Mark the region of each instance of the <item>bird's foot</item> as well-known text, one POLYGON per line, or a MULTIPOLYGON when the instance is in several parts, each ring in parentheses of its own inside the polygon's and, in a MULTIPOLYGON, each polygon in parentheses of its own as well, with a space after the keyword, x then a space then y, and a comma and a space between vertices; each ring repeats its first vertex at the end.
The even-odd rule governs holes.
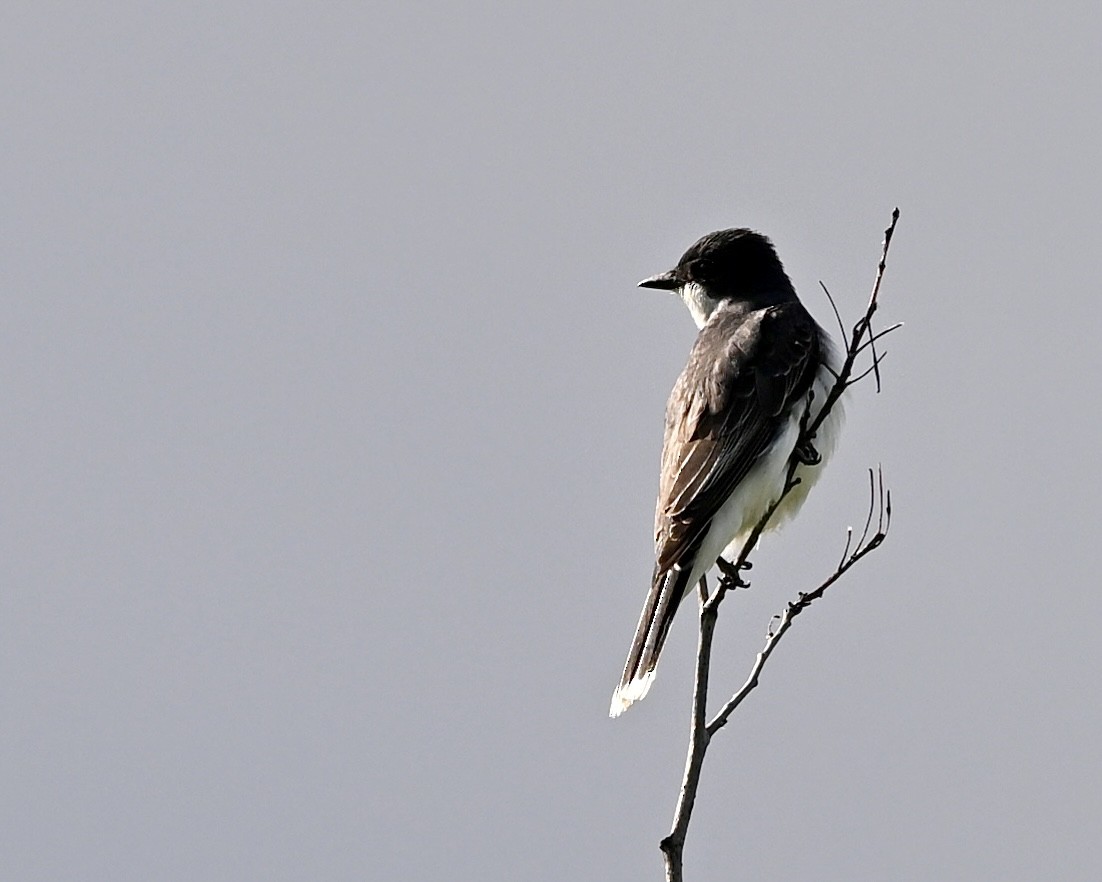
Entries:
POLYGON ((752 563, 748 561, 744 561, 741 565, 737 565, 728 561, 722 557, 718 557, 716 561, 717 568, 722 572, 721 581, 727 589, 750 588, 750 583, 742 578, 742 571, 752 569, 752 563))
POLYGON ((812 466, 818 465, 822 461, 822 457, 810 441, 804 444, 796 446, 793 452, 794 458, 803 465, 812 466))

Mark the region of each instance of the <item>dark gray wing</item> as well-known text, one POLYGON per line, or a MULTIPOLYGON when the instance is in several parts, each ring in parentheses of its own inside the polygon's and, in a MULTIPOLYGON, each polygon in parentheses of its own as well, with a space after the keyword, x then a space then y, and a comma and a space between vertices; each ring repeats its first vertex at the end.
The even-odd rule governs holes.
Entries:
POLYGON ((721 311, 702 330, 669 399, 655 527, 657 571, 667 571, 696 549, 715 513, 781 431, 790 407, 807 393, 813 381, 820 354, 819 329, 812 318, 797 300, 749 313, 721 311))

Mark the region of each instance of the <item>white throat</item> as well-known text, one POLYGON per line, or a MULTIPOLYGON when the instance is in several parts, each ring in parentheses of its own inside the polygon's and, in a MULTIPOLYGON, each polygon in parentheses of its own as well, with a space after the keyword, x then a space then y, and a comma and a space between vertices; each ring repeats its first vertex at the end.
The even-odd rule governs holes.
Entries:
POLYGON ((679 292, 682 299, 689 310, 698 329, 703 328, 717 307, 720 301, 707 295, 703 287, 693 281, 682 286, 679 292))

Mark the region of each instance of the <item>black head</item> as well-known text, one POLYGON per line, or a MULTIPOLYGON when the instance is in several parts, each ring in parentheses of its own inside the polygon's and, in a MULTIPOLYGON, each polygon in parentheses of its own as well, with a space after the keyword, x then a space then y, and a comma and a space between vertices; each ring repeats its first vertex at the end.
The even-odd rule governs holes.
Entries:
POLYGON ((639 286, 669 290, 678 290, 690 283, 698 284, 713 298, 741 298, 762 294, 783 295, 793 290, 769 238, 745 228, 736 228, 714 232, 702 237, 686 251, 674 269, 639 282, 639 286))

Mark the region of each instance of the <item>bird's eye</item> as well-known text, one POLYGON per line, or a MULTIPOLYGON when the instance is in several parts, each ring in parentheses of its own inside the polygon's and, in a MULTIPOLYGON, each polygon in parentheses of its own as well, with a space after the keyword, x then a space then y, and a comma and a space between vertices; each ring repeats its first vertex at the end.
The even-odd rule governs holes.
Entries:
POLYGON ((705 256, 691 261, 687 267, 687 275, 691 281, 702 281, 711 277, 714 266, 713 261, 705 256))

